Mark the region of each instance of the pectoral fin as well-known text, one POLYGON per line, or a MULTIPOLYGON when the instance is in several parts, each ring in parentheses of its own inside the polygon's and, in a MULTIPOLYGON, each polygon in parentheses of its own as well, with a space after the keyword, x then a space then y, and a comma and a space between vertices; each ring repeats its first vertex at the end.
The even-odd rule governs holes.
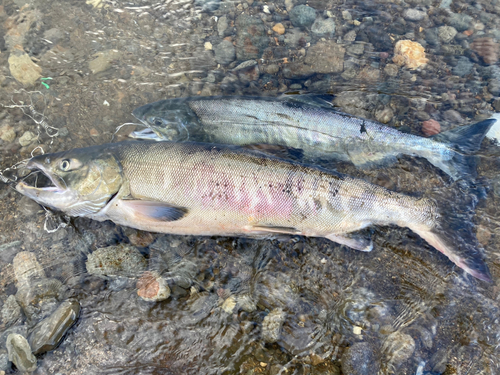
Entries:
POLYGON ((122 203, 125 208, 131 211, 135 215, 152 220, 161 221, 175 221, 180 219, 185 216, 189 211, 185 208, 175 206, 160 202, 139 200, 123 200, 122 203))
POLYGON ((359 251, 370 252, 373 248, 373 242, 369 239, 361 237, 356 236, 346 237, 341 235, 331 234, 324 237, 332 241, 340 244, 345 245, 359 251))

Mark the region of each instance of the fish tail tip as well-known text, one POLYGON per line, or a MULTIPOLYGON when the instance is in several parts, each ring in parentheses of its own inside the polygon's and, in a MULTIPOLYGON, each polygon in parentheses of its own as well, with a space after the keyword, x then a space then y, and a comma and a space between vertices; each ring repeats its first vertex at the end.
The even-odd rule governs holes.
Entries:
POLYGON ((489 269, 484 260, 476 257, 477 258, 470 258, 466 260, 462 260, 456 264, 463 269, 468 273, 474 277, 481 280, 489 283, 493 282, 492 276, 489 269))

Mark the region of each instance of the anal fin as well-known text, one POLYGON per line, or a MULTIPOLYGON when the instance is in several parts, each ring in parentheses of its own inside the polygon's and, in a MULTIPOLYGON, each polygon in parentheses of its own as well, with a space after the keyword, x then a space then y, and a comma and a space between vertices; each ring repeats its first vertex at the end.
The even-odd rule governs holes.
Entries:
POLYGON ((251 225, 251 230, 257 232, 275 233, 286 234, 295 235, 299 235, 302 233, 298 229, 291 227, 272 226, 262 225, 253 225, 252 227, 251 225))
POLYGON ((369 239, 358 236, 351 235, 350 237, 334 234, 330 234, 324 237, 332 241, 349 247, 359 251, 370 252, 373 248, 373 242, 369 239))

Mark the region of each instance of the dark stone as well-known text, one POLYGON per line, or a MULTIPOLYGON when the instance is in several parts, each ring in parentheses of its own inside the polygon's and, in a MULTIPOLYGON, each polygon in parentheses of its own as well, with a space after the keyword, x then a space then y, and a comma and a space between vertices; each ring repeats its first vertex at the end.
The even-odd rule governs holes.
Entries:
POLYGON ((438 33, 438 29, 436 28, 432 28, 424 31, 424 33, 425 39, 428 44, 432 46, 436 46, 440 44, 438 33))
POLYGON ((466 57, 462 57, 457 58, 457 63, 455 67, 452 69, 452 73, 461 77, 468 75, 471 71, 473 67, 473 63, 466 57))
POLYGON ((500 111, 500 99, 495 99, 497 100, 494 100, 493 104, 493 108, 497 111, 500 111))
POLYGON ((488 90, 491 94, 495 96, 499 96, 500 94, 500 80, 495 79, 491 79, 488 84, 488 90))
POLYGON ((226 65, 234 61, 235 57, 236 57, 235 48, 231 42, 226 40, 224 40, 219 44, 217 45, 213 48, 215 53, 215 61, 223 65, 226 65))
POLYGON ((378 52, 387 51, 393 51, 393 45, 391 40, 387 32, 380 28, 375 26, 372 27, 369 27, 365 29, 367 35, 369 40, 373 45, 378 52))
POLYGON ((29 337, 29 341, 32 352, 37 355, 47 352, 56 348, 59 344, 66 333, 76 321, 80 312, 80 304, 76 301, 64 301, 53 314, 36 325, 29 337))
POLYGON ((448 22, 448 24, 453 27, 458 31, 461 32, 466 30, 469 29, 470 25, 472 21, 472 17, 466 14, 462 13, 454 13, 449 17, 448 22))
POLYGON ((415 116, 418 120, 422 121, 426 121, 430 119, 430 115, 427 112, 423 111, 417 111, 416 113, 415 111, 415 116))
POLYGON ((236 19, 237 36, 236 37, 236 55, 238 60, 247 60, 260 58, 264 49, 268 46, 269 40, 263 23, 260 18, 250 16, 243 14, 236 19))
POLYGON ((298 27, 310 27, 316 19, 316 11, 315 9, 305 5, 301 5, 293 7, 289 14, 290 20, 293 26, 298 27))

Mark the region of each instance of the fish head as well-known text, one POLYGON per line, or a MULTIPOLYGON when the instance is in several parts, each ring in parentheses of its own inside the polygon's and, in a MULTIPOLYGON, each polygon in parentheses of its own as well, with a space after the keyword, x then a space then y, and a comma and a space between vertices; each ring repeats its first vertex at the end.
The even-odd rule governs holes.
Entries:
MULTIPOLYGON (((197 117, 186 102, 182 100, 175 99, 173 100, 165 100, 145 105, 135 109, 132 114, 155 134, 157 140, 180 141, 188 141, 190 134, 190 129, 198 122, 197 117)), ((143 138, 152 139, 154 136, 145 136, 145 132, 133 132, 130 137, 137 138, 143 138)))
POLYGON ((40 173, 47 178, 37 178, 33 187, 22 181, 15 186, 17 191, 40 204, 66 213, 71 216, 85 216, 94 214, 101 210, 119 191, 124 181, 121 165, 114 155, 101 148, 93 149, 75 149, 70 151, 36 156, 28 161, 26 168, 40 173), (38 186, 41 179, 40 184, 45 186, 38 186))

